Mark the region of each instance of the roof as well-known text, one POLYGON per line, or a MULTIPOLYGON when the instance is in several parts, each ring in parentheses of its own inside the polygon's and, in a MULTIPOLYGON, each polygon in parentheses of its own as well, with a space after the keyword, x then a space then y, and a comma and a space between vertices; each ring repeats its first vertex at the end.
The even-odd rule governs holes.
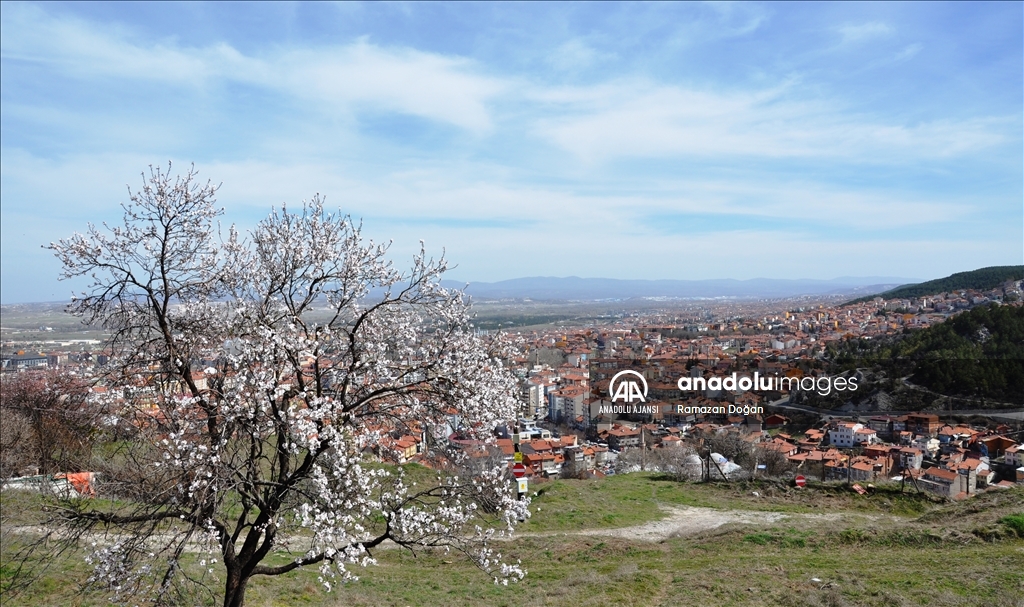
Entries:
POLYGON ((954 481, 957 477, 957 473, 951 470, 934 467, 924 471, 925 475, 949 481, 954 481))
POLYGON ((514 445, 510 439, 497 439, 496 443, 502 451, 504 455, 512 455, 515 451, 514 445))
POLYGON ((608 434, 619 437, 638 436, 640 433, 640 431, 624 427, 614 428, 608 430, 608 434))

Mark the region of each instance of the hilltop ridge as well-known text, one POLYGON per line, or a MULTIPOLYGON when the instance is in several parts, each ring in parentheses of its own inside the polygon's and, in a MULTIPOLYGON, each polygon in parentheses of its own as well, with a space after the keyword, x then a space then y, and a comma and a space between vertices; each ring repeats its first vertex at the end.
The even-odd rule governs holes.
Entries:
POLYGON ((874 297, 880 297, 887 299, 912 298, 959 290, 983 290, 995 288, 1007 280, 1019 280, 1024 279, 1024 264, 1013 266, 992 266, 964 272, 955 273, 945 277, 920 283, 903 285, 878 294, 861 297, 850 301, 843 305, 849 305, 868 301, 874 297))

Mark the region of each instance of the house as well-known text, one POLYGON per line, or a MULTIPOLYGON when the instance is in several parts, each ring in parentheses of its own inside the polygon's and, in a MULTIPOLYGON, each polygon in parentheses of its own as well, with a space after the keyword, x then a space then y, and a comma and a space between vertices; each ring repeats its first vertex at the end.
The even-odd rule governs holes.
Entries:
POLYGON ((945 453, 953 452, 953 450, 967 446, 978 432, 970 428, 962 426, 956 426, 944 425, 937 432, 937 437, 940 444, 940 449, 945 453))
POLYGON ((788 457, 798 454, 798 446, 781 439, 776 438, 771 441, 763 443, 762 446, 766 449, 779 452, 788 457))
POLYGON ((627 448, 639 447, 641 432, 639 429, 634 429, 626 426, 616 425, 608 431, 608 443, 610 448, 620 451, 627 448))
POLYGON ((925 490, 950 499, 961 499, 977 492, 977 478, 976 471, 967 468, 955 470, 937 467, 925 469, 922 475, 917 481, 918 486, 925 490))
POLYGON ((519 419, 519 430, 518 434, 513 434, 512 437, 513 442, 525 442, 536 439, 550 440, 552 436, 549 430, 537 426, 533 420, 519 419))
POLYGON ((855 430, 853 439, 856 445, 865 445, 874 443, 879 441, 876 431, 867 427, 863 427, 855 430))
MULTIPOLYGON (((396 439, 390 436, 386 436, 381 439, 379 444, 381 448, 381 457, 388 460, 403 464, 409 461, 421 451, 421 443, 418 438, 410 435, 404 435, 396 439)), ((474 447, 479 447, 479 445, 469 445, 467 452, 474 447)))
POLYGON ((939 442, 937 438, 925 436, 916 436, 910 442, 911 446, 919 449, 933 457, 939 450, 939 442))
POLYGON ((938 416, 933 414, 910 414, 906 416, 905 425, 906 430, 914 433, 933 437, 937 434, 940 424, 938 416))
POLYGON ((874 458, 883 457, 889 457, 891 453, 899 449, 887 444, 866 445, 863 450, 863 455, 874 458))
POLYGON ((507 461, 511 461, 514 457, 515 447, 511 439, 497 439, 496 443, 498 448, 501 450, 503 458, 507 461))
POLYGON ((585 411, 585 399, 587 392, 586 388, 576 385, 572 385, 554 391, 549 394, 550 402, 550 411, 549 415, 552 420, 570 420, 590 412, 585 411))
POLYGON ((850 473, 849 478, 853 481, 870 481, 876 479, 874 466, 871 463, 862 461, 854 462, 850 467, 850 473))
POLYGON ((614 456, 609 451, 608 447, 600 445, 593 445, 589 448, 592 448, 594 453, 594 461, 595 467, 600 467, 610 465, 614 460, 614 456))
POLYGON ((904 447, 899 450, 899 460, 900 468, 904 470, 919 470, 923 462, 923 451, 920 449, 912 447, 904 447))
POLYGON ((523 460, 523 464, 535 475, 542 475, 551 476, 560 474, 565 459, 562 453, 554 453, 550 450, 542 452, 536 452, 527 454, 524 449, 523 460))
POLYGON ((1004 461, 1006 465, 1015 468, 1020 466, 1024 466, 1024 444, 1007 448, 1004 452, 1004 461))
POLYGON ((678 448, 682 446, 682 440, 677 436, 672 435, 668 435, 661 438, 659 445, 663 448, 678 448))
POLYGON ((890 416, 882 415, 880 416, 874 416, 869 419, 867 426, 875 431, 878 435, 887 439, 892 439, 895 433, 903 430, 904 426, 903 422, 899 421, 895 418, 890 416))
POLYGON ((806 442, 809 444, 813 444, 813 446, 819 446, 826 436, 824 431, 817 429, 809 429, 804 432, 805 438, 801 443, 806 442))
POLYGON ((579 474, 596 468, 596 455, 595 448, 590 446, 573 446, 563 449, 563 453, 565 460, 564 466, 567 471, 574 476, 579 474))
POLYGON ((987 487, 994 483, 995 477, 995 472, 991 470, 988 463, 979 459, 973 458, 967 458, 957 466, 958 472, 965 469, 973 471, 976 475, 977 479, 977 485, 980 487, 987 487))
POLYGON ((826 476, 833 480, 872 481, 887 477, 890 472, 891 460, 887 457, 878 458, 861 456, 851 458, 843 456, 825 463, 826 476))
POLYGON ((877 442, 877 434, 875 430, 866 427, 859 423, 851 422, 837 422, 829 430, 829 443, 834 446, 842 448, 851 448, 858 445, 869 444, 873 442, 877 442))

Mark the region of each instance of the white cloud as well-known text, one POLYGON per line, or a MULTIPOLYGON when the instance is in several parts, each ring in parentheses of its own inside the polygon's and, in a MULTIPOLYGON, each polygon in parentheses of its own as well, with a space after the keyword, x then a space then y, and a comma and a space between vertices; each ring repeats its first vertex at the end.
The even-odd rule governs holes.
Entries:
POLYGON ((3 58, 36 62, 79 78, 115 78, 163 82, 179 86, 202 87, 230 82, 259 87, 296 99, 317 102, 324 111, 346 112, 354 108, 394 111, 450 124, 475 132, 489 131, 492 119, 485 104, 508 87, 506 82, 478 73, 470 60, 402 48, 381 48, 361 39, 349 45, 270 52, 265 56, 247 56, 225 43, 196 48, 137 41, 124 32, 104 31, 92 24, 68 18, 53 18, 33 6, 5 6, 3 58))
POLYGON ((878 22, 869 22, 860 24, 848 24, 837 28, 841 38, 844 43, 853 43, 873 38, 889 36, 895 32, 894 28, 886 23, 878 22))
MULTIPOLYGON (((335 46, 281 45, 246 53, 226 44, 185 45, 175 40, 142 39, 136 32, 52 15, 33 5, 3 5, 4 86, 3 282, 33 281, 53 265, 39 245, 83 228, 87 220, 117 219, 127 183, 136 188, 146 164, 174 159, 178 170, 195 158, 202 177, 225 183, 218 199, 243 230, 265 216, 272 205, 295 205, 319 191, 332 207, 366 219, 366 234, 378 240, 395 239, 395 255, 408 256, 422 237, 434 253, 444 245, 467 279, 487 280, 541 274, 666 278, 804 276, 879 273, 930 276, 933 268, 989 265, 1021 250, 1020 221, 1019 189, 984 181, 1019 177, 1019 166, 980 171, 978 164, 1011 164, 1019 155, 1021 115, 986 115, 1002 105, 958 105, 942 100, 927 109, 919 98, 889 100, 843 87, 810 68, 787 79, 761 71, 753 88, 744 77, 713 77, 698 86, 681 70, 662 77, 625 45, 599 35, 557 39, 552 61, 567 73, 587 69, 588 86, 547 85, 551 71, 536 76, 509 71, 522 62, 484 64, 468 58, 358 40, 335 46), (412 115, 456 129, 420 129, 421 122, 363 117, 378 112, 412 115), (69 88, 68 97, 32 98, 28 84, 69 88), (619 51, 613 72, 602 51, 619 51), (140 90, 119 106, 118 92, 140 90)), ((680 25, 688 46, 749 31, 768 19, 742 5, 706 9, 715 13, 680 25)), ((877 54, 888 63, 908 60, 924 47, 887 40, 877 54)), ((868 23, 838 34, 851 42, 892 35, 888 25, 868 23)))
MULTIPOLYGON (((909 125, 853 114, 835 102, 814 98, 794 80, 758 90, 713 90, 634 79, 611 80, 586 87, 547 87, 485 74, 469 59, 403 48, 381 48, 362 39, 347 45, 315 48, 274 48, 259 56, 244 54, 224 43, 198 48, 134 40, 130 33, 104 30, 83 21, 52 17, 32 5, 5 5, 3 57, 37 62, 83 79, 112 78, 159 81, 186 87, 214 87, 229 82, 256 87, 282 97, 292 106, 343 122, 362 111, 382 111, 418 116, 482 135, 495 131, 500 106, 513 106, 512 128, 526 130, 589 163, 619 157, 723 156, 844 158, 870 162, 945 157, 974 151, 1004 142, 1008 121, 997 117, 934 121, 909 125)), ((581 66, 597 60, 597 52, 577 38, 564 43, 556 57, 581 66)), ((847 40, 887 34, 892 28, 881 22, 840 27, 847 40)), ((920 45, 909 45, 896 57, 904 59, 919 51, 920 45)), ((715 7, 727 17, 735 8, 715 7)))
POLYGON ((1004 143, 1007 129, 1018 117, 991 117, 960 120, 938 120, 914 125, 888 124, 868 116, 847 113, 826 100, 801 100, 792 84, 759 91, 720 92, 657 84, 643 81, 622 81, 591 87, 539 92, 538 98, 561 106, 560 110, 538 120, 534 133, 586 161, 593 162, 619 157, 721 156, 838 158, 868 162, 906 162, 925 158, 948 157, 1004 143))
MULTIPOLYGON (((949 226, 978 220, 985 211, 975 200, 951 195, 938 199, 881 188, 877 191, 774 178, 657 180, 627 194, 579 191, 579 187, 541 186, 505 179, 476 165, 466 168, 440 162, 383 174, 367 174, 334 163, 305 159, 289 163, 234 159, 198 165, 201 178, 224 183, 217 197, 226 210, 225 223, 236 223, 245 231, 282 202, 293 207, 318 192, 327 196, 327 206, 366 220, 364 234, 378 242, 393 240, 393 258, 407 261, 423 238, 431 255, 446 249, 448 258, 459 266, 454 278, 489 281, 537 274, 651 278, 829 277, 870 273, 866 268, 886 268, 886 274, 932 276, 936 267, 990 266, 1009 250, 1020 250, 1020 230, 987 230, 984 244, 973 235, 948 233, 949 226), (892 237, 892 229, 935 227, 943 233, 935 237, 892 237), (718 215, 717 226, 686 230, 686 215, 718 215), (658 224, 659 217, 681 217, 674 229, 658 224), (872 231, 882 229, 889 235, 876 237, 872 231)), ((37 280, 40 272, 56 277, 54 262, 39 246, 84 228, 86 221, 118 220, 119 204, 126 199, 125 182, 136 188, 147 159, 131 155, 85 155, 50 161, 7 150, 2 157, 4 281, 37 280), (36 276, 19 270, 33 267, 36 276)), ((63 297, 68 287, 47 284, 46 298, 63 297)))
POLYGON ((919 53, 923 48, 923 44, 915 43, 907 46, 899 52, 893 57, 893 62, 899 62, 904 61, 913 57, 919 53))
MULTIPOLYGON (((541 186, 502 178, 478 165, 470 168, 476 178, 468 178, 463 170, 438 163, 392 172, 367 174, 332 163, 308 159, 291 163, 250 160, 233 160, 198 164, 201 179, 223 184, 217 199, 227 210, 228 220, 247 227, 267 214, 272 206, 295 206, 319 193, 326 196, 328 206, 369 221, 375 234, 389 239, 388 229, 400 224, 464 225, 466 231, 508 228, 521 233, 568 231, 592 234, 659 234, 666 231, 645 221, 649 218, 712 214, 723 218, 718 231, 733 231, 729 218, 736 218, 736 225, 748 225, 762 218, 785 222, 791 230, 882 229, 949 224, 980 213, 974 201, 952 196, 938 199, 885 190, 853 189, 805 181, 749 176, 740 181, 717 179, 685 179, 653 181, 627 194, 583 191, 577 186, 541 186)), ((15 150, 3 154, 4 215, 24 208, 74 222, 117 220, 120 204, 127 198, 125 184, 137 189, 142 181, 139 174, 151 160, 134 155, 84 155, 49 161, 15 150)), ((185 170, 184 161, 176 161, 174 170, 185 170)), ((49 240, 66 235, 55 232, 49 240)))
POLYGON ((470 61, 405 49, 383 49, 363 42, 340 48, 299 51, 287 54, 269 65, 267 69, 273 74, 265 84, 299 96, 312 96, 326 103, 357 104, 363 109, 385 109, 448 123, 472 131, 483 132, 491 129, 491 119, 486 103, 504 90, 507 85, 497 79, 473 74, 470 61))
POLYGON ((691 47, 700 43, 709 41, 739 38, 752 34, 769 21, 769 10, 762 5, 750 2, 706 2, 687 6, 694 9, 687 19, 679 19, 672 8, 676 5, 668 3, 654 3, 650 6, 658 7, 651 14, 658 26, 669 25, 675 32, 670 38, 669 46, 680 48, 691 47))
POLYGON ((612 53, 600 52, 579 38, 573 38, 561 44, 551 52, 547 58, 548 63, 557 70, 569 72, 590 68, 598 61, 610 59, 616 56, 612 53))
POLYGON ((767 16, 763 8, 753 3, 741 2, 708 2, 707 5, 717 13, 720 21, 721 35, 726 36, 742 36, 753 32, 767 21, 767 16))

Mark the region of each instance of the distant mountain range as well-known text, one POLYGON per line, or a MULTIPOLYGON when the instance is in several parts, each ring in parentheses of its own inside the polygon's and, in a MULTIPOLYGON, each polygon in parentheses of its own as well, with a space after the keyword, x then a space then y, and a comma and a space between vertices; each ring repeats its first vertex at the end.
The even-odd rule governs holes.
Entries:
MULTIPOLYGON (((842 277, 829 280, 799 279, 771 279, 761 278, 745 280, 723 279, 693 280, 638 280, 567 277, 528 277, 495 282, 471 282, 465 292, 477 299, 585 300, 652 298, 774 298, 807 295, 865 295, 879 293, 917 280, 897 277, 842 277)), ((446 279, 443 286, 462 289, 467 284, 446 279)))

